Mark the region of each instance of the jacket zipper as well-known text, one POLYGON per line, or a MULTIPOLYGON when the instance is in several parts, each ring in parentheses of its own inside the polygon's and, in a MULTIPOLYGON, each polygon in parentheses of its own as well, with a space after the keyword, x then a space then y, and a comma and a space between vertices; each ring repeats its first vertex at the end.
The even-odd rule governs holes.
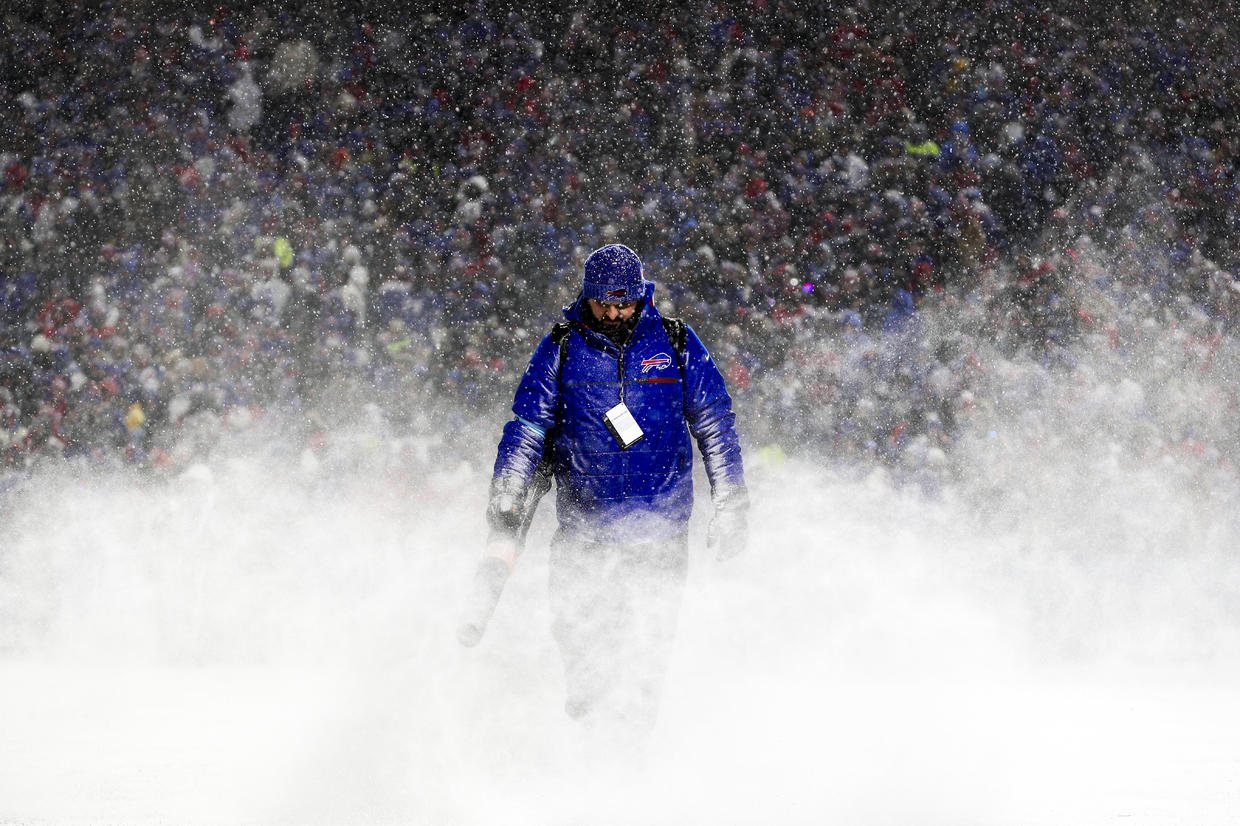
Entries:
POLYGON ((620 401, 622 405, 624 402, 625 380, 624 357, 624 348, 621 348, 619 354, 618 362, 619 370, 619 381, 620 385, 619 389, 620 401))

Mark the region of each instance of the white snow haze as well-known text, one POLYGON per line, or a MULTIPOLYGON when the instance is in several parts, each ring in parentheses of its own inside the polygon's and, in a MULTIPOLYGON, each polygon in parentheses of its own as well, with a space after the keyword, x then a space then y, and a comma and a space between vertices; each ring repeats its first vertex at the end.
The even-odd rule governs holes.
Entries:
POLYGON ((1236 476, 1132 451, 1131 407, 1206 409, 1211 389, 1152 365, 1122 378, 1100 375, 1086 394, 1071 377, 1092 368, 1084 344, 1076 373, 1051 373, 1031 363, 993 358, 989 368, 1023 398, 1017 413, 996 412, 957 452, 954 479, 929 492, 880 470, 846 470, 798 456, 776 463, 748 449, 753 539, 746 555, 720 565, 704 549, 707 494, 701 477, 691 535, 692 569, 660 720, 645 749, 612 752, 581 734, 563 712, 562 674, 548 629, 544 569, 554 506, 547 500, 487 634, 476 649, 461 648, 454 632, 483 541, 486 488, 501 421, 484 421, 452 436, 458 458, 413 478, 392 472, 375 441, 360 460, 333 464, 273 449, 256 437, 168 479, 44 470, 5 501, 0 529, 0 823, 407 824, 1225 824, 1240 810, 1240 663, 1236 476))

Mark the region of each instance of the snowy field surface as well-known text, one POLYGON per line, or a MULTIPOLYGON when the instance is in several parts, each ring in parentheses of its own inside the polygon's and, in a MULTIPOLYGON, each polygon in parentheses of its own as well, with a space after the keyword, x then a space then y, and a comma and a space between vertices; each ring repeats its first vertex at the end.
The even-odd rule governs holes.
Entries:
POLYGON ((1231 824, 1240 808, 1240 617, 1233 490, 1218 481, 1208 497, 1152 468, 1144 475, 1042 454, 1004 457, 1021 484, 950 485, 934 498, 893 484, 882 473, 844 476, 801 462, 751 465, 754 540, 748 554, 722 566, 705 554, 703 507, 693 522, 693 569, 659 726, 644 749, 617 750, 582 735, 564 715, 560 670, 548 630, 544 572, 552 508, 539 513, 531 540, 481 646, 464 650, 454 639, 455 624, 482 541, 487 448, 476 461, 403 482, 365 471, 329 476, 251 456, 205 464, 168 481, 39 475, 6 504, 0 584, 0 824, 310 823, 545 824, 1119 824, 1131 826, 1231 824))

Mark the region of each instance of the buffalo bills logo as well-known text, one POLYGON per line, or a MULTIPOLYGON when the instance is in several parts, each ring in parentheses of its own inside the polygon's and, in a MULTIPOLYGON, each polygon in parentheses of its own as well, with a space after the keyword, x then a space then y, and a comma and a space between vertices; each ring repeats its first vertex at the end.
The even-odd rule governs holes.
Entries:
POLYGON ((610 298, 624 297, 627 293, 627 289, 615 289, 614 290, 610 290, 605 294, 610 298))
POLYGON ((661 353, 646 359, 641 362, 641 369, 642 373, 646 373, 653 369, 657 370, 661 370, 669 366, 672 362, 671 357, 663 353, 661 353))

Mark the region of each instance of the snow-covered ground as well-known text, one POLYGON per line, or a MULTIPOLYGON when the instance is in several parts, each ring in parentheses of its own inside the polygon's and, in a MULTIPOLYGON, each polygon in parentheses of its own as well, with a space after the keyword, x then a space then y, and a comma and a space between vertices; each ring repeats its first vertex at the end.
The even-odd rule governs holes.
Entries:
POLYGON ((44 475, 10 501, 0 562, 0 823, 813 824, 1225 824, 1240 810, 1240 618, 1235 525, 1210 497, 1152 473, 1144 478, 1042 454, 1008 470, 1022 476, 1020 488, 953 486, 934 500, 892 485, 880 473, 851 480, 799 462, 750 467, 755 507, 749 554, 722 566, 705 555, 701 506, 694 524, 694 565, 660 724, 641 755, 584 738, 563 715, 559 666, 549 637, 544 581, 551 508, 546 506, 487 636, 476 650, 458 646, 454 627, 480 545, 490 433, 471 463, 406 482, 362 472, 328 480, 251 457, 201 466, 168 484, 44 475))

